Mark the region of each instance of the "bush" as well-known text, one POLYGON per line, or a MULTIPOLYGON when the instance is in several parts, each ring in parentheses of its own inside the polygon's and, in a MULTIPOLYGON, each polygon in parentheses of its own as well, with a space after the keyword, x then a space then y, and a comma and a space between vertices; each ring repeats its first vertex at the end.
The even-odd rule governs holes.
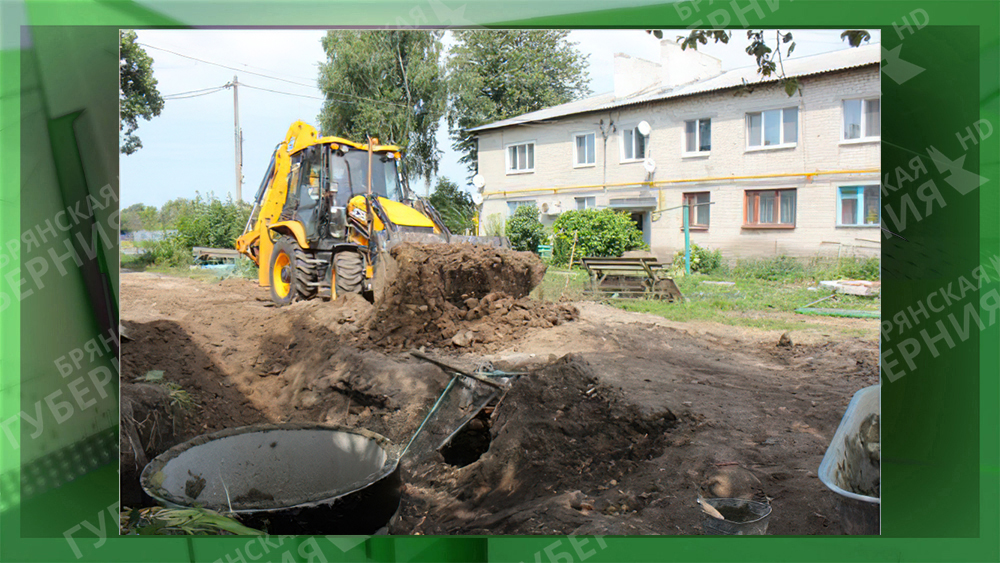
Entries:
MULTIPOLYGON (((719 270, 722 265, 722 255, 720 250, 712 251, 692 243, 691 248, 691 272, 695 273, 710 274, 719 270)), ((685 257, 684 251, 679 251, 675 254, 673 265, 680 268, 682 270, 686 270, 685 257)))
POLYGON ((539 214, 538 208, 534 204, 519 206, 507 221, 506 226, 506 235, 515 250, 537 252, 537 247, 547 239, 544 228, 538 218, 539 214))
POLYGON ((142 261, 148 264, 154 264, 162 266, 178 267, 187 266, 193 263, 193 258, 190 247, 185 246, 179 235, 173 235, 159 241, 146 243, 143 245, 147 252, 143 256, 142 261))
POLYGON ((179 242, 189 250, 197 246, 216 248, 234 248, 236 240, 242 234, 251 211, 250 205, 243 203, 236 203, 230 197, 224 202, 210 194, 205 199, 199 194, 192 203, 191 208, 178 218, 176 224, 179 242))
POLYGON ((565 264, 569 261, 575 233, 577 233, 575 257, 593 256, 598 257, 620 257, 625 251, 649 248, 645 245, 641 232, 627 213, 610 209, 567 210, 562 213, 553 226, 554 238, 553 256, 556 263, 565 264))

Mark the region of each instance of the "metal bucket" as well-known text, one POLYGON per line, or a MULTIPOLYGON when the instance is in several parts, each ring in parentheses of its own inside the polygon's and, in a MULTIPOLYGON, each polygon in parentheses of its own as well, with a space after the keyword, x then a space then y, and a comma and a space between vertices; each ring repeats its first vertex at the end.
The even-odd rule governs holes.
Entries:
POLYGON ((736 498, 714 498, 702 500, 718 510, 725 519, 721 520, 705 514, 703 521, 703 530, 706 535, 765 535, 771 512, 771 505, 755 501, 736 498))
POLYGON ((147 465, 140 477, 141 486, 154 499, 167 506, 204 507, 224 513, 233 513, 248 526, 264 529, 271 534, 296 535, 367 535, 380 532, 397 512, 401 494, 401 481, 398 460, 391 452, 391 443, 384 437, 362 429, 333 426, 288 424, 284 425, 262 425, 230 429, 198 437, 168 450, 147 465))

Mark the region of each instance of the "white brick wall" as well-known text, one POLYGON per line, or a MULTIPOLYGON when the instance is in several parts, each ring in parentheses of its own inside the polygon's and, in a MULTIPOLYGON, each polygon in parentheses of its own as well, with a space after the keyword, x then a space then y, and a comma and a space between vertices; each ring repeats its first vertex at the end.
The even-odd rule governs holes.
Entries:
MULTIPOLYGON (((499 213, 506 218, 509 200, 527 199, 561 205, 562 210, 576 209, 574 197, 596 196, 598 208, 608 206, 608 199, 632 196, 656 196, 660 210, 681 205, 683 192, 710 191, 712 200, 710 227, 706 232, 692 232, 692 242, 722 251, 728 257, 783 254, 802 256, 879 253, 879 227, 837 227, 837 186, 880 184, 880 142, 842 143, 842 100, 860 97, 880 97, 879 68, 872 66, 801 78, 803 94, 788 97, 778 85, 758 86, 751 94, 739 89, 697 95, 605 112, 570 116, 555 123, 530 124, 482 132, 479 141, 479 172, 486 178, 483 218, 499 213), (784 230, 742 228, 745 189, 797 188, 796 228, 784 230), (794 148, 746 150, 745 113, 793 106, 799 109, 798 142, 794 148), (641 162, 621 163, 621 131, 645 120, 652 126, 647 153, 656 163, 656 172, 648 176, 641 162), (710 155, 683 156, 684 120, 712 118, 712 143, 710 155), (505 146, 526 141, 535 141, 535 167, 532 173, 506 174, 505 146), (574 132, 596 132, 596 164, 589 167, 573 167, 574 132), (602 120, 605 128, 612 122, 618 129, 604 141, 600 130, 602 120), (726 179, 741 176, 766 176, 758 179, 726 179), (654 181, 652 190, 642 183, 654 181), (875 170, 864 174, 848 171, 875 170), (806 178, 804 173, 821 173, 806 178)), ((648 236, 654 252, 666 254, 683 248, 682 215, 676 210, 653 215, 648 236)), ((543 222, 550 226, 556 216, 543 216, 543 222)))

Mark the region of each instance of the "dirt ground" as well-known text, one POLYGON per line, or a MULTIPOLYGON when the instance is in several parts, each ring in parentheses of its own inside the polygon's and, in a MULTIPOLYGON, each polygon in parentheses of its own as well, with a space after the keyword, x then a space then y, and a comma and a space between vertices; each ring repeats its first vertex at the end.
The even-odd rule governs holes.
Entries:
MULTIPOLYGON (((489 359, 498 367, 527 370, 492 414, 472 421, 489 450, 478 460, 458 468, 440 456, 405 466, 401 512, 392 534, 492 533, 517 534, 700 534, 702 516, 696 496, 738 496, 770 500, 773 509, 768 534, 843 534, 831 494, 816 477, 820 460, 854 391, 878 381, 878 342, 813 331, 791 334, 792 345, 778 346, 779 333, 705 323, 676 323, 595 303, 549 304, 532 314, 532 302, 522 295, 444 299, 434 330, 427 329, 425 303, 400 298, 396 309, 424 327, 389 341, 378 340, 387 333, 363 328, 373 309, 364 299, 351 295, 333 302, 310 301, 279 309, 253 281, 233 279, 213 283, 147 273, 121 273, 121 317, 130 340, 122 344, 121 375, 126 384, 155 369, 190 393, 197 406, 179 421, 176 441, 215 430, 264 422, 322 422, 364 427, 405 445, 451 376, 406 354, 411 347, 425 345, 427 353, 470 369, 489 359)), ((850 326, 877 329, 877 320, 844 319, 850 326)))

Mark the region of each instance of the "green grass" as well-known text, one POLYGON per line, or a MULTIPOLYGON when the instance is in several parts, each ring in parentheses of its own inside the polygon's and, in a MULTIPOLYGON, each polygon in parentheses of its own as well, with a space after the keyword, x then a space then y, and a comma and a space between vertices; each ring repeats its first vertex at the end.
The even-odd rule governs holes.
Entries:
MULTIPOLYGON (((685 298, 682 302, 673 303, 651 299, 608 299, 607 303, 625 310, 655 314, 677 322, 704 321, 769 330, 800 330, 806 328, 831 329, 830 325, 816 322, 817 318, 795 313, 796 309, 828 296, 832 293, 809 280, 789 281, 771 281, 727 275, 694 275, 675 278, 675 282, 685 298), (731 281, 735 285, 721 285, 705 282, 731 281)), ((550 267, 543 281, 531 295, 537 299, 556 301, 563 297, 570 300, 584 299, 583 291, 588 281, 585 271, 578 267, 569 273, 563 268, 550 267)), ((839 294, 815 305, 816 307, 880 311, 880 297, 862 297, 839 294)), ((852 336, 864 336, 866 330, 846 328, 837 329, 852 336)))

